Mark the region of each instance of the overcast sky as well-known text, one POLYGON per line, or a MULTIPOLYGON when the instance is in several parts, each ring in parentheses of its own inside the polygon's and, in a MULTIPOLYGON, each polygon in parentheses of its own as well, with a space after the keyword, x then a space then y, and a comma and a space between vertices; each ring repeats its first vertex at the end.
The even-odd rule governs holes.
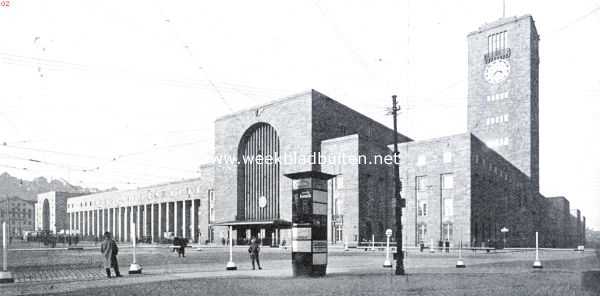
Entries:
MULTIPOLYGON (((222 115, 291 94, 313 88, 389 126, 392 118, 385 115, 392 94, 398 94, 403 110, 400 119, 400 131, 416 140, 466 132, 467 56, 466 34, 502 16, 502 1, 269 1, 60 1, 10 0, 10 7, 0 7, 0 142, 0 170, 25 179, 41 176, 54 179, 63 178, 75 185, 105 188, 115 186, 122 189, 198 176, 199 165, 210 161, 213 155, 214 119, 222 115)), ((540 142, 541 192, 547 196, 564 195, 588 217, 588 225, 600 229, 600 146, 597 129, 600 125, 600 60, 600 1, 506 1, 507 15, 533 14, 540 36, 540 142)))

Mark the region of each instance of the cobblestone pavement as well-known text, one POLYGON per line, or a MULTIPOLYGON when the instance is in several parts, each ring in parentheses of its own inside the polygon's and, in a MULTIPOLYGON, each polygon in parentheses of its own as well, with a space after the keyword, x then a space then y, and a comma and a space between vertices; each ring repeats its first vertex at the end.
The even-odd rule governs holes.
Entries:
POLYGON ((531 289, 540 283, 541 289, 551 289, 552 293, 538 293, 537 295, 588 295, 581 288, 581 272, 600 267, 598 260, 591 252, 583 254, 570 251, 542 252, 543 271, 532 271, 533 252, 523 252, 488 254, 465 254, 466 270, 455 269, 456 254, 409 253, 406 262, 408 277, 397 277, 392 275, 392 270, 381 268, 385 253, 357 251, 345 252, 334 249, 330 251, 327 279, 311 279, 291 280, 290 253, 284 250, 264 248, 261 260, 265 269, 260 271, 251 271, 248 257, 243 248, 235 249, 234 260, 240 270, 232 272, 223 270, 228 256, 223 248, 190 251, 185 258, 179 258, 165 249, 148 248, 140 251, 139 261, 144 267, 144 275, 127 275, 129 252, 125 250, 120 254, 121 268, 126 277, 115 279, 106 279, 102 269, 90 256, 98 257, 97 251, 79 252, 79 256, 63 255, 51 260, 54 264, 35 266, 31 264, 37 256, 29 256, 12 270, 18 283, 0 286, 0 295, 52 294, 95 295, 172 295, 182 293, 193 295, 324 295, 331 294, 378 295, 399 290, 408 295, 536 295, 531 289), (72 265, 79 261, 81 265, 72 265))

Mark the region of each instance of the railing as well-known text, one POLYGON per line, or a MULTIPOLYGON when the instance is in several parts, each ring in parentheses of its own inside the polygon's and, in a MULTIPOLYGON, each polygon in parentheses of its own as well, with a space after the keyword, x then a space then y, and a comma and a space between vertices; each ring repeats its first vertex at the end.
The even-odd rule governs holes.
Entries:
POLYGON ((487 53, 484 55, 484 59, 486 64, 490 63, 495 60, 509 58, 511 55, 511 50, 510 48, 506 48, 504 49, 496 50, 491 53, 487 53))

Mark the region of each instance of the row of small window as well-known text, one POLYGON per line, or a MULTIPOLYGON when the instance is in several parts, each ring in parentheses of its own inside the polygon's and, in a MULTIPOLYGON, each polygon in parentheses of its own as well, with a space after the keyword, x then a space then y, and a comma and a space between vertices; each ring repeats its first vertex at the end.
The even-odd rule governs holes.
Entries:
POLYGON ((475 164, 479 164, 481 161, 481 163, 484 168, 487 167, 489 171, 490 171, 507 181, 511 181, 511 178, 507 172, 495 165, 490 161, 486 161, 486 159, 476 154, 475 157, 475 164))
MULTIPOLYGON (((430 241, 427 236, 427 224, 423 223, 419 224, 417 224, 417 242, 427 243, 430 241)), ((453 224, 451 223, 443 223, 442 226, 442 240, 446 240, 451 241, 453 236, 453 224)))
MULTIPOLYGON (((449 198, 446 198, 442 199, 443 206, 442 204, 442 210, 443 210, 442 214, 444 218, 451 218, 453 215, 453 211, 454 207, 453 203, 453 199, 449 198)), ((419 200, 417 204, 417 216, 421 217, 425 217, 428 216, 428 202, 425 200, 419 200)))
MULTIPOLYGON (((454 187, 454 177, 453 173, 447 173, 445 174, 441 174, 440 177, 440 187, 443 189, 453 189, 454 187)), ((428 189, 427 176, 416 176, 415 178, 416 190, 419 191, 424 191, 428 189)))
MULTIPOLYGON (((452 153, 448 151, 447 151, 443 153, 443 161, 444 163, 448 163, 452 162, 452 153)), ((427 159, 425 155, 419 155, 417 159, 417 166, 422 166, 426 165, 427 161, 427 159)))
MULTIPOLYGON (((12 218, 32 218, 32 214, 30 209, 28 213, 22 212, 11 212, 9 216, 12 218)), ((0 212, 0 218, 4 217, 5 215, 5 213, 4 212, 0 212)))
POLYGON ((501 123, 508 122, 509 118, 508 114, 504 114, 504 115, 497 116, 489 118, 486 119, 486 125, 491 125, 501 123))
POLYGON ((508 92, 502 92, 504 93, 493 94, 495 95, 490 95, 486 96, 486 100, 487 102, 491 102, 501 100, 507 99, 509 94, 508 92))
POLYGON ((501 138, 488 140, 487 139, 486 143, 490 148, 494 148, 504 146, 508 146, 510 143, 510 138, 506 137, 501 138))

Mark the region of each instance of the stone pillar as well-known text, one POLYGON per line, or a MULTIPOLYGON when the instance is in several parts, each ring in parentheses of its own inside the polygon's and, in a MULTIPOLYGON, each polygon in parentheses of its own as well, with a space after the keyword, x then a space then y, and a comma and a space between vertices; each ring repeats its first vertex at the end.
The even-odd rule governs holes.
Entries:
POLYGON ((170 211, 171 209, 171 204, 172 203, 168 202, 166 204, 165 217, 166 215, 166 224, 165 231, 168 232, 172 231, 171 224, 170 225, 171 215, 170 211))
POLYGON ((122 207, 122 229, 123 229, 121 237, 122 237, 122 241, 126 242, 128 239, 128 232, 127 234, 128 228, 128 207, 122 207))
POLYGON ((178 212, 179 214, 178 207, 178 201, 174 201, 173 203, 174 209, 174 224, 173 222, 174 228, 174 234, 177 238, 180 234, 179 231, 179 221, 178 212))
POLYGON ((69 234, 71 234, 73 230, 73 213, 69 213, 69 234))
POLYGON ((129 206, 129 222, 128 229, 129 229, 128 233, 128 237, 131 242, 133 237, 137 238, 137 230, 136 232, 137 226, 137 221, 136 224, 136 229, 132 228, 134 221, 135 221, 134 216, 134 206, 129 206))
POLYGON ((197 214, 196 205, 196 199, 192 199, 191 204, 190 212, 191 228, 191 235, 190 233, 191 241, 193 242, 197 242, 198 238, 196 236, 197 231, 196 222, 196 212, 197 214))
POLYGON ((86 211, 82 211, 82 223, 83 235, 87 236, 87 222, 86 224, 87 217, 87 213, 86 211))
POLYGON ((135 206, 136 210, 135 211, 135 237, 141 237, 142 223, 140 223, 140 219, 142 215, 141 216, 142 206, 140 205, 135 206))
POLYGON ((105 222, 104 209, 99 209, 99 237, 101 240, 105 231, 105 222))
POLYGON ((145 204, 141 207, 143 207, 143 228, 143 236, 147 236, 151 235, 148 232, 148 205, 145 204))
POLYGON ((186 216, 187 210, 186 212, 187 200, 183 200, 182 203, 182 236, 183 238, 187 238, 188 237, 187 233, 189 232, 189 228, 187 224, 188 220, 186 216))
POLYGON ((155 204, 151 204, 149 205, 150 209, 150 232, 151 240, 154 244, 155 240, 155 217, 155 204))
POLYGON ((116 208, 112 208, 111 210, 110 208, 110 215, 112 234, 113 239, 117 239, 116 234, 117 236, 116 228, 117 230, 116 223, 116 208))
POLYGON ((163 207, 163 205, 164 204, 160 203, 158 205, 158 234, 157 241, 160 242, 163 236, 162 232, 163 228, 162 223, 163 215, 162 211, 163 207))
POLYGON ((122 220, 122 211, 120 205, 117 209, 117 227, 118 235, 117 239, 118 241, 122 241, 122 220))

